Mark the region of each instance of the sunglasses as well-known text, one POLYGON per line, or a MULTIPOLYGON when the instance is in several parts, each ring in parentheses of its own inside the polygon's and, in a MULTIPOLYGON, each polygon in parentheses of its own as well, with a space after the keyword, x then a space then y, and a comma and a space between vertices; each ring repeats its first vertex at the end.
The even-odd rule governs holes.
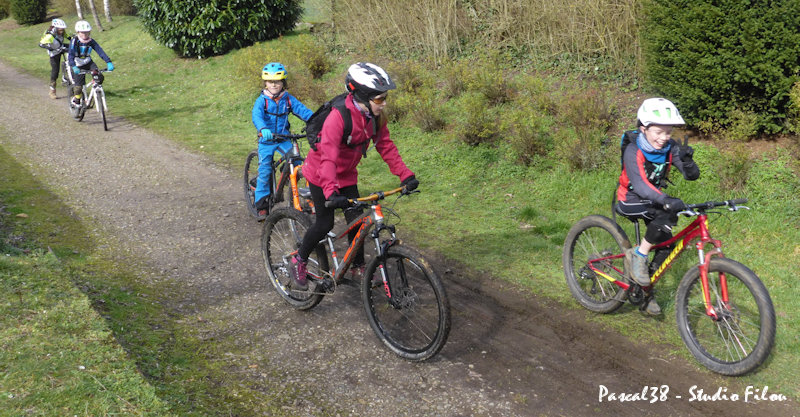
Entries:
POLYGON ((383 104, 386 100, 388 96, 388 94, 385 94, 387 95, 373 97, 370 101, 371 101, 376 104, 383 104))

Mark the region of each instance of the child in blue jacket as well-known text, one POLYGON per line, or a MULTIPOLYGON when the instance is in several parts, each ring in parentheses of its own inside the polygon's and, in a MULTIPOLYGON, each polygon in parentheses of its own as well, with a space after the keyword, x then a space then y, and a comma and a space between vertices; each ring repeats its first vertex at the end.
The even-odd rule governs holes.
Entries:
POLYGON ((304 121, 308 120, 314 112, 304 105, 296 98, 286 91, 286 68, 281 64, 273 61, 262 68, 262 78, 265 82, 265 87, 255 102, 252 111, 252 121, 258 133, 259 168, 255 193, 256 208, 259 212, 259 219, 263 220, 268 213, 269 205, 267 200, 270 193, 270 177, 272 173, 272 159, 275 152, 286 153, 291 147, 291 142, 275 138, 274 135, 290 135, 290 127, 288 116, 291 112, 304 121))

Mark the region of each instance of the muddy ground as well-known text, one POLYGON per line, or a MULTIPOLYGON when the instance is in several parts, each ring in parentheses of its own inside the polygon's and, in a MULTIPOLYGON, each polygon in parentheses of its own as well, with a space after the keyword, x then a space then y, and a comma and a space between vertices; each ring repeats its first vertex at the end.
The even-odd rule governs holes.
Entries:
POLYGON ((796 404, 788 402, 692 401, 691 386, 711 394, 722 388, 742 394, 748 378, 725 379, 704 371, 685 359, 667 356, 666 350, 636 342, 613 332, 599 330, 582 310, 566 309, 548 300, 523 296, 508 285, 441 259, 434 253, 425 253, 446 280, 454 315, 450 340, 439 355, 426 363, 409 363, 386 351, 369 329, 355 288, 344 286, 309 313, 290 310, 267 284, 258 247, 260 228, 247 214, 242 201, 238 172, 230 172, 150 131, 113 115, 113 101, 108 133, 103 131, 99 114, 90 111, 80 124, 70 119, 64 98, 48 99, 46 82, 23 75, 0 62, 0 80, 7 107, 0 114, 0 144, 91 225, 97 242, 115 241, 146 266, 143 284, 167 280, 182 290, 163 294, 162 302, 186 317, 212 316, 225 319, 198 321, 199 333, 240 337, 249 362, 270 373, 242 370, 238 374, 244 384, 257 387, 313 387, 313 395, 281 405, 289 414, 314 415, 322 409, 353 415, 423 416, 540 416, 617 415, 702 416, 731 415, 774 416, 800 415, 796 404), (667 400, 626 402, 598 400, 602 387, 616 394, 641 392, 645 386, 669 387, 667 400), (278 374, 283 381, 266 381, 278 374))

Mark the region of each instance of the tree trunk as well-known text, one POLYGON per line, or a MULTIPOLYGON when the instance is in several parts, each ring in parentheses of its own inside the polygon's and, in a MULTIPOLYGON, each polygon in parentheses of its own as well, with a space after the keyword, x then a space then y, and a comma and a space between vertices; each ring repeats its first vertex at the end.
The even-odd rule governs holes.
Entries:
POLYGON ((75 0, 76 10, 78 16, 80 20, 82 20, 84 19, 80 3, 80 0, 75 0))
POLYGON ((104 30, 101 24, 94 2, 94 0, 88 0, 89 6, 95 22, 97 29, 98 30, 102 32, 104 30))
POLYGON ((112 19, 110 9, 110 1, 108 0, 103 0, 105 16, 107 22, 112 22, 112 19))

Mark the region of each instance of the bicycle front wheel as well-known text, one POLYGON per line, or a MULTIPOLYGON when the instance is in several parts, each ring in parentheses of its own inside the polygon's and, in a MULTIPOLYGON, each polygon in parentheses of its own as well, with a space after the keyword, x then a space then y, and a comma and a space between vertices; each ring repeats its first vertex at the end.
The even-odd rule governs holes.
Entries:
MULTIPOLYGON (((588 262, 624 253, 624 250, 630 248, 629 240, 622 229, 612 220, 604 216, 592 215, 579 220, 569 231, 563 247, 562 260, 566 282, 572 294, 580 304, 589 310, 600 313, 610 313, 619 308, 625 301, 627 294, 623 289, 591 268, 588 262)), ((601 272, 617 280, 625 280, 624 257, 592 262, 593 266, 601 272)))
POLYGON ((695 266, 684 275, 677 290, 676 315, 680 335, 693 356, 703 365, 715 372, 725 375, 736 376, 745 374, 755 369, 766 360, 774 343, 776 322, 773 305, 767 290, 754 272, 738 262, 724 258, 713 258, 708 265, 708 274, 710 302, 719 318, 715 319, 706 314, 699 266, 695 266), (722 299, 727 292, 728 302, 722 299))
POLYGON ((319 279, 309 279, 309 289, 305 291, 296 291, 291 288, 291 276, 289 275, 290 259, 296 253, 307 230, 311 225, 311 221, 307 215, 292 209, 282 208, 274 211, 267 217, 262 234, 261 247, 268 278, 281 298, 295 308, 301 310, 306 310, 314 307, 322 300, 324 293, 319 287, 320 280, 329 271, 327 253, 322 245, 318 245, 312 253, 308 261, 308 274, 319 279))
POLYGON ((103 126, 105 131, 108 131, 106 112, 106 100, 103 92, 100 90, 97 95, 96 104, 102 116, 103 126))
POLYGON ((257 150, 253 150, 248 155, 244 166, 243 185, 244 197, 248 211, 253 217, 258 218, 258 211, 255 206, 255 192, 258 173, 259 159, 257 150))
POLYGON ((420 255, 409 248, 396 245, 388 248, 385 258, 375 257, 370 263, 362 280, 362 297, 369 324, 380 340, 392 351, 403 358, 414 361, 422 361, 430 358, 439 352, 447 341, 450 329, 450 308, 448 298, 440 278, 420 255), (381 276, 384 271, 388 281, 386 287, 381 276))

